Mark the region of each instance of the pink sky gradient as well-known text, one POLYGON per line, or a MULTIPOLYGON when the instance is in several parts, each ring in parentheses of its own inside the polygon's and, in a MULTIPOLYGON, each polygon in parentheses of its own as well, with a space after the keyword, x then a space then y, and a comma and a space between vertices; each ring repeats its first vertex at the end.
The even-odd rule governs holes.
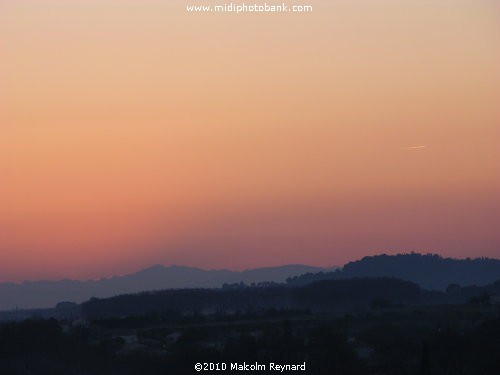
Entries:
POLYGON ((155 263, 238 269, 294 263, 324 266, 340 265, 363 256, 383 252, 422 251, 457 257, 500 256, 500 9, 496 1, 390 1, 309 1, 315 8, 312 14, 275 15, 187 14, 184 1, 102 1, 8 0, 0 4, 0 281, 66 277, 84 279, 131 272, 155 263))

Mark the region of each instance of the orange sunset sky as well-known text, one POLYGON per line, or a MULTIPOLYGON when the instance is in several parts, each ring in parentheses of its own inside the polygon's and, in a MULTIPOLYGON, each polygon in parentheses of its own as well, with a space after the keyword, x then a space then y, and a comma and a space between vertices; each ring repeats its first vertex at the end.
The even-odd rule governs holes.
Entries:
MULTIPOLYGON (((315 7, 310 14, 193 14, 185 11, 188 0, 0 0, 0 281, 70 278, 86 279, 131 272, 156 263, 237 269, 295 263, 323 266, 339 265, 369 254, 421 251, 457 257, 500 256, 500 2, 493 0, 315 0, 299 2, 315 7)), ((207 0, 205 4, 225 4, 207 0)))

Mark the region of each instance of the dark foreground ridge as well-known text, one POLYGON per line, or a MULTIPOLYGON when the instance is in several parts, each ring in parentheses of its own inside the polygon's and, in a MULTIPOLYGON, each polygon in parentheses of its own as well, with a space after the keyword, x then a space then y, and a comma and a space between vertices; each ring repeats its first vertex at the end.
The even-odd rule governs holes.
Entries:
POLYGON ((61 303, 56 310, 74 314, 56 319, 42 319, 38 316, 20 322, 0 324, 0 374, 15 375, 131 375, 196 374, 196 365, 227 370, 200 372, 210 374, 236 374, 253 366, 256 374, 276 374, 279 367, 285 374, 402 375, 475 374, 494 375, 500 373, 498 354, 500 347, 500 310, 495 293, 500 293, 500 281, 484 287, 467 287, 451 286, 446 292, 428 291, 411 282, 390 278, 357 278, 342 280, 325 280, 298 287, 265 283, 258 285, 231 284, 219 289, 170 290, 124 295, 106 299, 92 299, 79 306, 69 303, 61 303))
POLYGON ((380 307, 445 305, 449 304, 482 303, 485 297, 487 301, 500 295, 500 280, 484 287, 463 287, 453 284, 444 292, 426 290, 411 282, 393 278, 353 278, 355 279, 324 280, 297 287, 268 283, 251 286, 243 284, 226 285, 220 289, 197 289, 169 290, 117 296, 112 298, 104 299, 94 298, 82 304, 82 315, 88 319, 141 315, 174 310, 189 314, 232 314, 243 311, 262 311, 268 309, 307 310, 316 313, 349 311, 372 306, 380 307))

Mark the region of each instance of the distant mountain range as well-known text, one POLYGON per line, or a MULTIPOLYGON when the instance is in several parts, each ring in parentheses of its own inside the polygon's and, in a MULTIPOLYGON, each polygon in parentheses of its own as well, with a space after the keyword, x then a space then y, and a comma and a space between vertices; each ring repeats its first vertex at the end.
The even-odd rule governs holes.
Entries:
POLYGON ((287 283, 292 286, 305 285, 315 281, 333 279, 361 278, 372 277, 392 277, 414 282, 424 289, 433 290, 444 290, 453 283, 462 286, 482 286, 493 283, 500 279, 500 260, 488 258, 462 259, 444 258, 435 254, 426 254, 410 253, 408 254, 387 255, 385 254, 365 257, 360 260, 348 263, 344 267, 333 272, 324 272, 301 275, 288 279, 287 283))
POLYGON ((0 283, 0 310, 53 307, 61 301, 67 301, 79 303, 87 300, 93 297, 104 298, 122 294, 165 289, 188 288, 217 288, 226 283, 238 283, 242 282, 248 284, 254 283, 271 282, 283 283, 287 278, 307 273, 317 273, 321 271, 332 271, 335 267, 328 269, 302 265, 288 265, 277 267, 260 268, 241 271, 219 270, 206 270, 190 267, 156 265, 133 274, 92 281, 79 281, 69 280, 25 282, 20 284, 10 283, 0 283))

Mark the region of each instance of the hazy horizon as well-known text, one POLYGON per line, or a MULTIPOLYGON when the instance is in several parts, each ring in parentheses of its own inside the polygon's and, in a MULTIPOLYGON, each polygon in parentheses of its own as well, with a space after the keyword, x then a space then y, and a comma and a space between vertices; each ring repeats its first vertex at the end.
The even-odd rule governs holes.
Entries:
POLYGON ((117 274, 102 275, 91 278, 87 278, 73 279, 68 277, 48 279, 30 279, 13 281, 11 280, 0 280, 0 284, 4 283, 7 284, 21 284, 25 282, 31 283, 32 282, 44 282, 73 281, 79 281, 83 282, 92 281, 96 281, 118 277, 128 276, 159 267, 168 268, 178 268, 195 269, 205 271, 219 271, 242 272, 264 269, 268 269, 298 266, 316 268, 324 270, 333 269, 340 267, 335 265, 323 267, 321 266, 315 266, 307 264, 284 264, 272 266, 266 266, 251 268, 234 269, 224 268, 205 268, 188 265, 178 264, 165 264, 158 263, 117 274))
POLYGON ((133 272, 154 264, 183 264, 206 269, 245 269, 283 264, 337 265, 382 252, 420 251, 456 257, 500 257, 500 105, 500 3, 491 0, 381 1, 309 0, 315 11, 307 14, 192 14, 185 11, 186 1, 128 0, 14 0, 0 2, 0 231, 0 281, 86 279, 133 272))
MULTIPOLYGON (((121 273, 111 274, 103 274, 90 278, 82 278, 58 277, 50 279, 47 278, 43 279, 8 280, 0 280, 0 283, 9 283, 20 284, 26 282, 54 282, 67 280, 84 282, 89 281, 97 281, 110 278, 127 276, 142 272, 156 267, 171 268, 181 268, 196 269, 204 271, 219 271, 242 272, 251 271, 259 269, 267 269, 289 267, 300 266, 316 268, 326 270, 341 269, 347 264, 354 261, 358 261, 366 257, 372 256, 389 255, 407 255, 411 254, 430 255, 437 255, 444 259, 464 260, 470 257, 460 258, 446 257, 436 253, 412 251, 407 252, 381 252, 356 258, 342 264, 322 265, 316 265, 305 263, 284 263, 273 265, 265 265, 249 268, 223 268, 219 267, 209 268, 200 267, 187 264, 179 264, 157 263, 148 265, 135 269, 125 271, 121 273)), ((478 255, 469 259, 493 259, 500 260, 498 257, 486 257, 478 255)))

